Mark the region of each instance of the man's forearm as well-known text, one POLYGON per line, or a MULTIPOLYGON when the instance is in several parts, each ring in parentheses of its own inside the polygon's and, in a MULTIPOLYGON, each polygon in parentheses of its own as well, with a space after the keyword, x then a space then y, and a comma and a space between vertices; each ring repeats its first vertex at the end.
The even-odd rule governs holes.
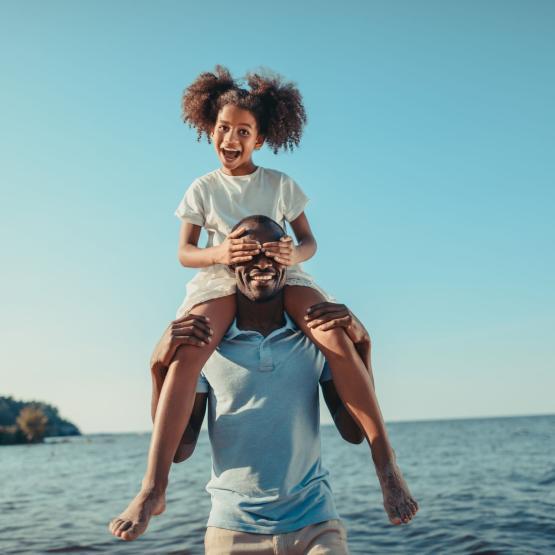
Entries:
POLYGON ((154 421, 155 414, 163 384, 165 376, 167 372, 167 368, 160 363, 156 362, 151 364, 152 389, 151 408, 151 414, 153 423, 154 421))
POLYGON ((373 374, 371 366, 371 344, 369 339, 368 339, 355 345, 356 350, 369 373, 370 379, 374 388, 374 381, 373 374))
MULTIPOLYGON (((337 396, 337 404, 335 412, 333 414, 334 423, 344 439, 352 443, 361 443, 364 439, 364 435, 357 423, 348 411, 339 396, 337 396)), ((374 388, 374 382, 371 364, 371 345, 369 337, 363 340, 354 344, 356 350, 369 374, 372 385, 374 388)))
POLYGON ((343 439, 351 443, 359 444, 364 441, 365 437, 360 428, 342 403, 341 402, 333 416, 334 422, 343 439))

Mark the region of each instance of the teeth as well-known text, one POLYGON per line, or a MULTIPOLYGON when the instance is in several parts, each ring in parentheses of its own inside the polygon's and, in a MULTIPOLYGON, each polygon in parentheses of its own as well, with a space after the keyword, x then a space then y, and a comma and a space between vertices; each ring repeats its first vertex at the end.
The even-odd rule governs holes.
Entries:
POLYGON ((254 275, 256 276, 251 276, 251 279, 257 281, 267 281, 271 280, 273 276, 271 275, 254 275))

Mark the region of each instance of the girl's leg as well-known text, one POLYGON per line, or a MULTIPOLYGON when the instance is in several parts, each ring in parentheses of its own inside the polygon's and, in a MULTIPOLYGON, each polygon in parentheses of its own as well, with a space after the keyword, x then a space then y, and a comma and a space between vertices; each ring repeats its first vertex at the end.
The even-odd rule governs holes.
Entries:
POLYGON ((165 377, 156 412, 148 457, 148 463, 141 490, 124 512, 110 523, 110 529, 113 534, 125 540, 133 540, 145 531, 151 516, 159 514, 165 509, 165 491, 167 486, 169 470, 177 447, 191 415, 198 378, 202 368, 221 340, 233 320, 236 310, 235 294, 194 306, 190 312, 208 317, 213 331, 212 341, 206 346, 183 345, 177 351, 165 377))
POLYGON ((309 307, 326 300, 319 292, 309 287, 295 286, 286 286, 285 291, 285 310, 303 331, 318 347, 326 358, 330 366, 335 387, 345 406, 363 432, 370 446, 373 459, 383 492, 385 509, 392 523, 396 524, 410 520, 415 512, 413 505, 417 507, 395 462, 395 455, 389 441, 386 429, 375 392, 370 368, 366 368, 353 343, 342 328, 336 328, 326 331, 309 328, 304 318, 309 307))
MULTIPOLYGON (((169 368, 156 365, 151 368, 152 387, 151 404, 151 418, 154 425, 156 412, 163 386, 169 368)), ((197 434, 193 430, 189 421, 178 444, 177 450, 172 460, 175 464, 187 459, 190 454, 190 440, 193 434, 195 438, 197 434)), ((185 314, 200 314, 202 309, 200 307, 204 305, 199 303, 185 314)), ((180 360, 178 369, 185 365, 185 361, 180 360)), ((210 343, 212 350, 218 345, 211 341, 210 343)))

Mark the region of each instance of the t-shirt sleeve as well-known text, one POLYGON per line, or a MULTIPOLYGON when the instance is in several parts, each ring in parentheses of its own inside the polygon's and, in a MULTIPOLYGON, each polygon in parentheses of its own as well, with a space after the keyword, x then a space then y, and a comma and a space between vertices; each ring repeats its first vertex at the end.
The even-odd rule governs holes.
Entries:
POLYGON ((209 389, 209 383, 208 381, 202 372, 200 374, 197 382, 196 393, 208 393, 209 389))
POLYGON ((327 361, 326 361, 323 368, 322 373, 321 373, 319 382, 322 383, 333 380, 332 379, 332 377, 331 370, 327 361))
POLYGON ((183 220, 199 226, 204 226, 206 219, 205 206, 202 187, 199 181, 194 181, 187 190, 184 195, 175 212, 175 215, 183 220))
POLYGON ((290 222, 296 219, 303 211, 309 199, 308 198, 297 183, 287 175, 283 174, 281 186, 282 209, 285 219, 290 222))

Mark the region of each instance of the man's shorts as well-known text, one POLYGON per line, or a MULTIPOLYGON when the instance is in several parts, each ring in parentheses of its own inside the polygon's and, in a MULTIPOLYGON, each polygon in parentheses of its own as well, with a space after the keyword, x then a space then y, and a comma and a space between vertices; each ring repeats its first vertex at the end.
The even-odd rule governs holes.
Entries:
POLYGON ((346 530, 341 521, 335 519, 311 525, 296 531, 276 535, 256 534, 230 530, 214 527, 208 527, 205 536, 205 555, 349 555, 346 530))

